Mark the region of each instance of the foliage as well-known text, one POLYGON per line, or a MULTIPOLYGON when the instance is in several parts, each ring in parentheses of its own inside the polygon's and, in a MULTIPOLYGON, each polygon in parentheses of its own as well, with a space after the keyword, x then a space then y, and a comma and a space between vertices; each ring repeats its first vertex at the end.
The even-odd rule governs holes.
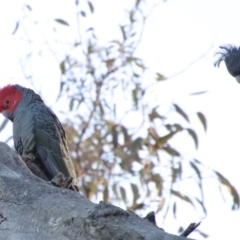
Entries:
MULTIPOLYGON (((133 211, 154 206, 156 212, 165 210, 165 217, 171 208, 173 216, 177 216, 177 207, 180 203, 184 202, 196 208, 200 207, 203 213, 206 214, 203 191, 204 174, 207 170, 210 175, 215 177, 219 185, 228 187, 233 198, 233 208, 237 209, 239 205, 239 199, 238 194, 230 182, 219 173, 205 167, 200 161, 193 158, 186 158, 180 149, 176 146, 176 142, 185 141, 186 137, 192 139, 194 146, 198 148, 198 134, 191 126, 191 117, 178 103, 171 103, 166 107, 159 104, 155 105, 149 102, 152 92, 152 87, 160 85, 168 79, 160 72, 155 73, 155 79, 146 79, 148 68, 136 52, 144 32, 145 23, 150 12, 146 12, 146 2, 139 0, 132 2, 132 6, 125 14, 124 22, 115 29, 120 33, 108 42, 101 43, 93 26, 87 26, 84 30, 81 24, 84 19, 95 12, 94 4, 90 1, 80 1, 75 0, 76 20, 74 27, 67 19, 55 18, 48 27, 52 30, 51 40, 45 40, 46 36, 42 36, 44 45, 40 47, 39 53, 51 50, 59 63, 59 70, 61 74, 59 99, 67 97, 72 118, 67 117, 64 126, 67 133, 69 146, 79 179, 80 190, 91 200, 103 199, 106 201, 125 205, 128 209, 133 211), (68 42, 56 40, 62 32, 69 32, 68 42), (186 182, 195 189, 193 193, 186 187, 186 182), (70 30, 77 34, 71 36, 70 30)), ((29 17, 24 17, 17 23, 13 34, 19 39, 28 28, 26 21, 31 21, 29 17)), ((203 112, 196 112, 196 116, 206 132, 207 122, 203 112)), ((31 47, 25 59, 26 66, 36 50, 31 47)), ((27 68, 23 68, 25 75, 31 79, 31 73, 27 68)), ((34 10, 27 4, 25 10, 34 15, 34 10)), ((34 44, 34 37, 28 35, 29 45, 34 44)))

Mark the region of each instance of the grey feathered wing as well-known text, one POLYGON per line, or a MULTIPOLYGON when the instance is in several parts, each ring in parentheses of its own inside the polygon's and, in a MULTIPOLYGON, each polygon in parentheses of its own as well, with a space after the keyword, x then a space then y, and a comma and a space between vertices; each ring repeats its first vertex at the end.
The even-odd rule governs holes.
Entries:
POLYGON ((64 173, 66 177, 70 176, 73 177, 73 184, 76 184, 76 176, 75 172, 69 153, 66 141, 65 133, 63 128, 60 122, 57 117, 50 108, 43 104, 34 105, 32 110, 34 114, 35 127, 34 127, 36 143, 36 150, 40 160, 45 168, 49 176, 52 178, 60 172, 64 173))

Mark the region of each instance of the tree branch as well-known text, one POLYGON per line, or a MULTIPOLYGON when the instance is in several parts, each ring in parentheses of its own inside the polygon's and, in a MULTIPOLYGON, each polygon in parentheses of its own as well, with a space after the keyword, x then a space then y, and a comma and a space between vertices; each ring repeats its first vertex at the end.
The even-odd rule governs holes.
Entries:
POLYGON ((109 240, 120 239, 179 240, 186 238, 168 234, 159 228, 151 221, 139 217, 133 213, 126 211, 107 203, 101 202, 97 204, 92 203, 80 193, 65 189, 55 187, 34 175, 28 169, 25 164, 10 147, 5 144, 0 142, 0 233, 1 239, 8 240, 16 239, 35 240, 51 239, 66 240, 74 240, 79 239, 88 240, 99 239, 109 240))

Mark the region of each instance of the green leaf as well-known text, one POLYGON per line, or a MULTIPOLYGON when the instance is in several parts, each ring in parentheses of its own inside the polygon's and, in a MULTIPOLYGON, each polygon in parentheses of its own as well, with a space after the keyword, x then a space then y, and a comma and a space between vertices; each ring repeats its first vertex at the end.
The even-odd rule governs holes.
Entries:
POLYGON ((64 21, 66 20, 60 19, 56 19, 54 20, 60 24, 67 26, 69 26, 68 22, 64 21))
POLYGON ((138 108, 138 94, 139 90, 140 89, 136 88, 132 90, 132 96, 134 103, 135 107, 138 108))
POLYGON ((189 203, 195 208, 194 204, 193 203, 188 196, 182 194, 178 191, 176 191, 172 189, 171 188, 171 193, 175 196, 179 198, 184 201, 188 202, 189 203))
POLYGON ((145 69, 145 67, 141 59, 136 59, 135 62, 136 65, 143 70, 145 69))
POLYGON ((100 111, 100 115, 103 116, 104 116, 105 112, 104 109, 104 107, 103 107, 101 102, 98 103, 98 108, 100 111))
POLYGON ((162 81, 167 79, 165 76, 159 73, 155 73, 157 74, 156 80, 158 81, 162 81))
POLYGON ((70 101, 69 106, 69 110, 72 111, 73 109, 75 99, 73 97, 70 101))
POLYGON ((169 146, 161 148, 166 151, 166 152, 172 156, 178 156, 176 157, 180 156, 180 153, 176 150, 172 148, 169 146))
POLYGON ((112 185, 113 194, 114 193, 118 200, 120 199, 119 196, 117 189, 117 187, 115 183, 112 185))
POLYGON ((156 133, 156 129, 152 127, 151 126, 148 130, 148 131, 150 135, 150 137, 151 135, 156 142, 159 138, 160 138, 157 132, 156 133))
POLYGON ((122 33, 123 39, 125 42, 126 39, 125 26, 120 26, 120 27, 122 33))
POLYGON ((162 194, 162 187, 163 189, 162 183, 162 179, 160 175, 158 174, 153 174, 152 179, 154 181, 156 185, 157 191, 158 189, 158 194, 156 195, 161 196, 162 194))
POLYGON ((191 162, 189 162, 192 168, 193 168, 197 175, 199 179, 202 179, 201 174, 201 172, 196 165, 195 163, 194 165, 194 163, 190 161, 191 162))
POLYGON ((106 186, 103 193, 103 198, 105 202, 108 202, 109 196, 109 194, 108 187, 106 186))
POLYGON ((92 14, 94 12, 94 8, 92 3, 89 1, 88 0, 88 4, 91 12, 92 14))
POLYGON ((137 151, 142 145, 144 139, 140 137, 136 138, 133 142, 131 146, 131 151, 132 153, 137 151))
POLYGON ((170 133, 164 136, 157 139, 157 142, 161 144, 163 144, 170 140, 178 131, 173 131, 175 132, 170 132, 170 133))
POLYGON ((127 209, 129 210, 133 212, 134 212, 139 209, 142 209, 146 206, 145 205, 144 203, 140 203, 138 204, 134 204, 129 208, 127 209))
POLYGON ((150 112, 149 117, 150 121, 152 121, 157 118, 161 119, 165 119, 166 118, 162 116, 157 112, 156 108, 157 107, 153 108, 151 114, 150 112))
POLYGON ((175 183, 178 175, 179 175, 179 171, 178 168, 172 168, 172 183, 175 183))
POLYGON ((19 27, 19 21, 17 21, 14 29, 12 33, 13 36, 17 31, 19 27))
POLYGON ((80 14, 84 17, 86 17, 86 13, 84 11, 80 11, 80 14))
POLYGON ((197 135, 194 130, 190 129, 186 129, 190 135, 193 139, 195 144, 196 150, 198 147, 198 139, 197 135))
POLYGON ((126 202, 126 192, 124 188, 122 187, 120 187, 121 196, 124 202, 126 202))
MULTIPOLYGON (((198 184, 200 191, 201 194, 201 198, 204 199, 203 191, 202 182, 202 177, 201 172, 197 166, 194 162, 191 161, 189 162, 191 166, 196 173, 198 177, 198 184)), ((203 206, 203 202, 199 202, 201 205, 205 213, 206 213, 205 211, 205 207, 203 206)))
POLYGON ((158 207, 156 211, 156 214, 160 211, 162 210, 166 200, 165 198, 162 198, 159 203, 158 207))
POLYGON ((209 235, 203 232, 198 230, 198 233, 204 238, 208 238, 209 236, 209 235))
POLYGON ((30 5, 26 5, 26 8, 30 11, 32 11, 32 9, 30 5))
POLYGON ((185 120, 189 122, 189 119, 187 115, 177 104, 173 104, 176 110, 185 120))
POLYGON ((142 0, 136 0, 135 6, 138 7, 138 6, 141 1, 142 0))
POLYGON ((173 207, 173 213, 175 220, 177 218, 176 215, 176 211, 177 205, 176 207, 176 202, 174 202, 173 207))
POLYGON ((115 149, 118 145, 118 134, 117 127, 119 127, 115 125, 114 127, 113 125, 112 132, 112 142, 115 149))
POLYGON ((206 209, 203 201, 197 198, 195 198, 198 203, 199 203, 202 208, 202 209, 206 216, 207 213, 207 210, 206 209))
POLYGON ((122 125, 121 128, 124 138, 124 143, 127 143, 130 139, 130 135, 128 133, 128 129, 122 125))
POLYGON ((197 112, 197 115, 204 128, 205 131, 207 131, 207 122, 205 117, 203 113, 199 112, 197 112))
POLYGON ((207 93, 209 91, 202 91, 198 92, 192 93, 189 95, 198 95, 207 93))
POLYGON ((221 174, 217 171, 214 171, 222 184, 226 186, 228 189, 233 198, 233 201, 232 210, 236 210, 239 209, 240 202, 239 195, 237 191, 233 185, 221 174))
POLYGON ((134 184, 132 183, 131 182, 131 186, 133 194, 133 203, 136 204, 137 199, 140 197, 139 192, 137 185, 134 184))
POLYGON ((62 74, 65 74, 66 73, 65 62, 66 61, 62 61, 60 64, 60 69, 62 74))

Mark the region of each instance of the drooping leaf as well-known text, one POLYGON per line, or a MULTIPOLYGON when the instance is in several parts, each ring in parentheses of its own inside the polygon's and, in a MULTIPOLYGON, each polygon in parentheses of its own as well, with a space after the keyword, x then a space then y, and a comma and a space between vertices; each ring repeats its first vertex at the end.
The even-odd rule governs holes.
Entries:
POLYGON ((99 100, 98 107, 99 111, 100 109, 100 115, 103 116, 105 112, 104 109, 104 107, 103 107, 101 102, 99 100))
POLYGON ((55 19, 56 22, 63 25, 68 26, 69 26, 68 22, 64 21, 66 20, 60 19, 55 19))
POLYGON ((65 74, 66 73, 65 62, 66 61, 62 61, 60 64, 60 66, 59 66, 62 74, 65 74))
POLYGON ((136 204, 136 202, 140 196, 138 187, 136 186, 138 185, 136 185, 132 183, 131 182, 131 187, 133 194, 133 204, 136 204))
POLYGON ((196 200, 200 205, 205 215, 207 215, 207 209, 206 211, 205 205, 203 201, 197 198, 195 198, 196 200))
POLYGON ((157 209, 156 212, 157 213, 162 210, 166 200, 165 198, 162 198, 160 201, 157 209))
POLYGON ((32 10, 31 6, 27 4, 26 7, 29 11, 33 11, 32 10))
POLYGON ((17 31, 19 27, 19 21, 17 21, 14 29, 12 33, 13 36, 17 31))
POLYGON ((86 17, 86 15, 85 11, 80 11, 81 16, 86 17))
POLYGON ((185 120, 189 122, 189 119, 187 115, 177 104, 173 104, 176 110, 185 120))
POLYGON ((126 39, 125 26, 120 26, 120 27, 122 33, 123 39, 125 42, 126 39))
POLYGON ((142 0, 136 0, 135 6, 138 7, 138 6, 141 1, 142 0))
POLYGON ((195 144, 196 150, 198 147, 198 139, 197 135, 194 130, 190 129, 186 129, 190 135, 193 139, 195 144))
POLYGON ((140 203, 138 204, 136 203, 134 204, 130 207, 127 208, 128 211, 130 211, 134 212, 139 209, 144 209, 142 208, 146 205, 144 203, 140 203))
POLYGON ((207 122, 205 117, 203 113, 199 112, 197 112, 197 115, 204 128, 205 132, 207 129, 207 122))
POLYGON ((154 121, 153 120, 158 118, 162 120, 162 119, 166 119, 166 118, 162 116, 157 112, 156 107, 155 108, 154 107, 149 115, 149 117, 150 121, 154 121))
POLYGON ((88 5, 90 9, 91 13, 94 13, 94 9, 93 4, 89 1, 88 0, 88 5))
POLYGON ((179 173, 178 168, 172 168, 172 183, 175 183, 178 175, 179 175, 179 173))
POLYGON ((158 193, 157 191, 157 196, 161 196, 162 194, 162 190, 163 186, 162 183, 163 181, 160 175, 159 174, 155 174, 152 176, 152 180, 155 182, 156 186, 158 193))
POLYGON ((209 236, 209 235, 203 232, 198 230, 198 233, 204 238, 208 238, 209 236))
POLYGON ((114 193, 114 194, 117 198, 118 199, 119 199, 119 195, 117 189, 117 185, 115 183, 112 185, 112 189, 114 193))
POLYGON ((126 192, 124 188, 122 187, 120 187, 121 196, 124 202, 126 202, 126 192))
POLYGON ((162 81, 167 79, 165 76, 159 73, 155 74, 157 75, 156 78, 157 81, 162 81))
POLYGON ((73 97, 70 101, 69 106, 69 110, 72 111, 73 109, 75 99, 73 97))
POLYGON ((145 65, 143 63, 141 59, 136 58, 136 60, 134 61, 137 66, 143 70, 145 69, 145 65))
POLYGON ((196 165, 196 164, 190 161, 191 162, 189 162, 191 166, 194 170, 196 173, 198 177, 198 179, 202 179, 201 172, 197 166, 196 165))
POLYGON ((130 137, 130 135, 128 133, 128 129, 122 125, 121 128, 124 138, 124 142, 127 143, 129 141, 130 137))
POLYGON ((136 86, 136 88, 132 90, 132 96, 134 104, 137 110, 138 108, 138 94, 139 90, 136 86))
POLYGON ((173 131, 175 132, 170 132, 170 133, 164 136, 157 139, 157 142, 161 144, 163 144, 169 141, 178 131, 173 131))
POLYGON ((142 144, 144 139, 140 137, 139 137, 135 139, 132 144, 130 150, 131 148, 131 152, 135 152, 136 151, 140 148, 142 144))
POLYGON ((176 191, 172 189, 171 188, 171 193, 175 196, 179 198, 184 201, 188 202, 189 203, 195 208, 194 204, 193 203, 189 197, 185 195, 184 195, 178 191, 176 191))
POLYGON ((239 209, 240 201, 239 195, 237 191, 234 186, 230 183, 228 179, 225 178, 222 174, 217 171, 214 171, 216 174, 221 183, 226 186, 233 198, 233 201, 232 210, 236 210, 239 209))
POLYGON ((177 218, 176 215, 176 210, 177 206, 175 201, 173 205, 173 215, 175 219, 177 218))
POLYGON ((108 202, 109 196, 108 186, 106 186, 103 193, 103 198, 105 202, 108 202))
POLYGON ((162 149, 166 151, 166 152, 172 156, 176 156, 176 157, 180 156, 180 153, 176 150, 169 146, 164 147, 166 146, 164 146, 162 149))
POLYGON ((112 142, 115 149, 118 145, 118 134, 117 127, 119 127, 115 125, 114 127, 113 125, 112 132, 112 142))
POLYGON ((192 95, 198 95, 207 93, 209 91, 198 91, 200 92, 196 92, 189 94, 192 95))
POLYGON ((148 130, 148 131, 150 135, 151 137, 152 135, 152 138, 156 141, 160 138, 155 128, 154 127, 150 127, 148 130))

